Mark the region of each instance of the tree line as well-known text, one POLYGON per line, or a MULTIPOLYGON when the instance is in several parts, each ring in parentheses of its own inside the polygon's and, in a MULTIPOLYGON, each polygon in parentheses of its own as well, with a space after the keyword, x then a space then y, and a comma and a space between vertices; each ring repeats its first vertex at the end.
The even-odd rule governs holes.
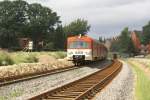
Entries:
MULTIPOLYGON (((126 54, 133 55, 138 54, 139 52, 136 47, 135 47, 131 38, 131 33, 128 28, 129 27, 125 27, 122 31, 120 35, 115 39, 113 39, 112 44, 110 50, 113 52, 117 52, 126 54)), ((142 31, 140 32, 136 32, 136 34, 138 37, 141 43, 142 44, 146 46, 146 45, 150 43, 150 23, 149 21, 147 25, 146 23, 146 25, 142 27, 142 31)))
POLYGON ((89 31, 90 27, 88 24, 87 20, 81 19, 77 19, 73 21, 70 24, 62 26, 62 21, 60 20, 60 16, 58 16, 56 12, 53 11, 49 8, 37 3, 30 4, 27 2, 22 0, 8 1, 10 0, 5 0, 0 2, 0 48, 5 48, 10 49, 15 47, 19 47, 18 40, 18 38, 29 38, 33 40, 35 50, 36 49, 38 49, 37 44, 39 40, 42 40, 43 41, 45 45, 44 46, 45 48, 54 49, 61 49, 61 50, 65 48, 64 46, 66 43, 66 39, 68 36, 72 36, 80 34, 84 35, 89 31))

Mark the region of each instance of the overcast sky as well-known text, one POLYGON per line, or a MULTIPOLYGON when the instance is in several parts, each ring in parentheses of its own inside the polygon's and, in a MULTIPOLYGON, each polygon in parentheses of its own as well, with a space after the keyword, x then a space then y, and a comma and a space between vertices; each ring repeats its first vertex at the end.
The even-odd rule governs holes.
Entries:
POLYGON ((35 3, 33 2, 41 3, 41 4, 50 8, 54 11, 57 12, 58 15, 61 16, 61 20, 63 23, 63 25, 67 24, 74 20, 78 18, 83 18, 87 20, 91 26, 90 32, 88 34, 93 37, 96 38, 100 36, 107 37, 109 37, 117 35, 124 27, 128 26, 130 30, 132 30, 136 29, 141 30, 141 27, 146 24, 150 19, 150 0, 25 0, 28 1, 30 3, 35 3))

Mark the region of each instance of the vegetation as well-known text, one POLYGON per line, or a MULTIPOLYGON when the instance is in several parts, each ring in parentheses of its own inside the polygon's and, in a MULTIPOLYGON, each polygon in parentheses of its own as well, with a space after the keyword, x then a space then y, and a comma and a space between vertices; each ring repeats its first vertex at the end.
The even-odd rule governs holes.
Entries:
POLYGON ((0 66, 5 65, 10 65, 14 64, 13 60, 7 52, 4 52, 0 51, 0 66))
MULTIPOLYGON (((130 31, 129 33, 128 28, 124 28, 123 32, 122 30, 120 37, 119 35, 118 37, 115 41, 115 39, 111 39, 113 40, 112 42, 111 51, 116 52, 128 54, 137 54, 139 52, 134 46, 130 36, 130 31)), ((145 48, 150 42, 150 33, 149 35, 150 31, 150 22, 144 26, 143 27, 142 31, 139 31, 135 30, 135 32, 140 41, 140 43, 145 45, 145 48)))
MULTIPOLYGON (((14 76, 18 76, 23 75, 23 76, 31 74, 35 74, 41 72, 43 72, 56 69, 62 68, 69 67, 73 65, 70 61, 69 63, 66 59, 57 60, 55 57, 59 58, 66 57, 63 55, 66 55, 65 52, 33 52, 35 53, 31 53, 30 55, 34 55, 40 59, 38 60, 42 63, 32 63, 28 64, 30 63, 22 64, 15 64, 10 66, 0 67, 0 79, 14 76), (45 59, 44 60, 44 61, 41 60, 45 59), (51 56, 48 56, 49 55, 51 56), (44 57, 46 58, 43 58, 44 57), (47 62, 44 62, 45 61, 47 62)), ((21 56, 22 55, 23 57, 23 53, 25 56, 25 52, 17 52, 18 57, 20 54, 20 58, 21 56)), ((17 54, 12 53, 11 53, 8 55, 12 56, 16 55, 17 54)), ((27 60, 22 58, 21 58, 24 62, 25 61, 27 60)))
POLYGON ((11 57, 14 63, 14 64, 25 63, 31 63, 38 62, 38 59, 36 54, 32 53, 16 52, 18 53, 9 53, 9 54, 11 57))
POLYGON ((127 27, 125 28, 124 28, 122 32, 121 33, 121 34, 118 38, 113 40, 111 47, 111 51, 113 52, 117 52, 127 54, 131 54, 135 52, 135 49, 132 41, 130 37, 130 34, 127 27))
POLYGON ((55 52, 30 52, 32 53, 24 52, 17 52, 9 53, 4 51, 0 51, 0 66, 5 65, 9 65, 23 63, 34 63, 38 62, 38 57, 41 55, 48 55, 57 59, 64 58, 66 57, 66 52, 59 51, 55 52))
POLYGON ((10 0, 3 0, 5 1, 0 1, 0 47, 3 48, 9 48, 7 49, 15 48, 19 48, 18 38, 29 38, 34 41, 33 42, 35 50, 40 50, 40 46, 39 48, 38 43, 39 41, 43 41, 44 43, 44 48, 54 50, 61 50, 65 48, 64 45, 66 44, 66 40, 67 36, 70 36, 80 34, 84 34, 89 30, 90 26, 89 26, 87 21, 83 19, 78 19, 72 22, 64 27, 61 25, 60 16, 58 16, 56 12, 52 11, 50 8, 42 6, 43 5, 36 3, 30 4, 27 2, 22 0, 8 1, 10 0))
POLYGON ((63 52, 59 51, 57 52, 50 52, 49 55, 52 56, 57 59, 61 59, 66 57, 66 55, 67 57, 66 52, 63 52))
POLYGON ((64 28, 64 32, 69 36, 79 35, 79 34, 83 35, 87 34, 88 30, 89 32, 90 26, 89 24, 88 26, 88 21, 82 19, 78 19, 72 22, 68 25, 67 24, 64 28))
POLYGON ((27 2, 21 0, 11 1, 6 0, 1 2, 0 3, 0 39, 1 37, 0 46, 3 48, 8 48, 16 46, 17 38, 20 37, 27 37, 33 40, 35 48, 37 49, 39 47, 35 47, 37 46, 37 41, 41 40, 45 38, 45 36, 49 36, 50 38, 50 33, 54 31, 54 29, 55 25, 60 23, 59 18, 59 16, 57 16, 56 12, 54 12, 50 9, 46 7, 41 6, 41 5, 36 3, 32 4, 28 4, 27 2))
POLYGON ((144 39, 144 44, 146 44, 150 43, 150 21, 147 25, 143 26, 143 31, 144 36, 143 39, 144 37, 143 41, 144 39))
POLYGON ((149 85, 150 81, 150 78, 144 74, 146 73, 140 69, 139 70, 139 66, 138 65, 134 65, 136 64, 131 62, 133 61, 129 61, 128 60, 129 64, 131 64, 133 71, 134 69, 134 74, 135 72, 137 79, 136 77, 137 80, 136 81, 135 96, 137 97, 134 97, 138 100, 150 100, 149 89, 150 91, 150 83, 149 85))

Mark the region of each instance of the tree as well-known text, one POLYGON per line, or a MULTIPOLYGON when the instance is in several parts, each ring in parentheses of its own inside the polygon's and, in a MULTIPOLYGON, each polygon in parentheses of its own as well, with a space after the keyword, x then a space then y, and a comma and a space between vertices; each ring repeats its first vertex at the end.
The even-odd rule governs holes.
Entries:
POLYGON ((24 27, 24 24, 26 20, 25 16, 26 6, 29 5, 25 2, 20 0, 14 1, 13 2, 9 1, 5 0, 7 1, 4 1, 0 2, 0 46, 4 48, 10 48, 12 46, 16 46, 17 43, 13 43, 18 41, 16 41, 17 39, 17 34, 22 32, 22 28, 24 27))
POLYGON ((89 24, 88 26, 88 22, 86 20, 82 19, 78 19, 72 22, 68 25, 67 24, 64 28, 64 32, 68 35, 66 36, 72 36, 79 35, 79 34, 83 35, 87 34, 88 30, 89 32, 90 26, 89 24))
POLYGON ((128 54, 134 54, 135 52, 135 48, 131 39, 130 34, 128 30, 128 27, 124 28, 122 32, 121 31, 121 35, 117 38, 119 39, 113 41, 111 47, 111 51, 116 52, 118 52, 128 54))
MULTIPOLYGON (((48 35, 50 36, 50 33, 54 33, 55 28, 53 27, 58 23, 60 23, 59 18, 59 16, 57 16, 56 12, 52 12, 51 9, 47 8, 48 7, 43 7, 39 4, 30 4, 29 6, 28 15, 28 19, 29 23, 27 24, 28 26, 26 34, 26 36, 31 38, 34 42, 35 48, 38 48, 36 47, 38 42, 38 41, 45 38, 45 36, 49 36, 48 35)), ((51 37, 48 38, 51 39, 51 37)))
POLYGON ((0 2, 0 46, 3 47, 7 48, 11 46, 15 46, 14 42, 18 39, 16 38, 25 37, 30 38, 33 40, 35 48, 37 49, 38 46, 37 45, 39 40, 43 40, 47 42, 50 42, 52 39, 52 35, 55 31, 55 28, 58 23, 62 23, 59 20, 59 16, 57 16, 57 13, 46 7, 41 6, 41 5, 36 3, 32 4, 29 4, 25 1, 20 0, 12 1, 5 0, 5 1, 0 2), (44 40, 47 39, 49 40, 44 40))
POLYGON ((113 40, 111 44, 110 51, 113 52, 119 52, 120 47, 118 46, 120 45, 118 40, 113 40))
POLYGON ((125 27, 121 33, 119 41, 120 39, 119 43, 120 41, 120 52, 124 53, 128 53, 128 48, 130 39, 129 34, 128 27, 126 27, 126 29, 125 27))
POLYGON ((54 38, 53 42, 54 40, 54 45, 55 49, 62 49, 60 50, 64 49, 65 45, 66 36, 65 36, 62 25, 58 25, 55 31, 54 38))
POLYGON ((99 37, 99 41, 102 42, 103 42, 103 38, 101 37, 99 37))
POLYGON ((147 25, 143 26, 143 35, 144 37, 143 42, 144 44, 148 44, 150 41, 150 21, 147 25))

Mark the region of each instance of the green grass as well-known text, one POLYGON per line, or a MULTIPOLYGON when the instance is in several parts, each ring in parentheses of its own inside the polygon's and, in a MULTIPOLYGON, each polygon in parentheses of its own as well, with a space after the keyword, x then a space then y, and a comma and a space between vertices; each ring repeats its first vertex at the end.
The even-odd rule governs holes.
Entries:
POLYGON ((16 90, 12 90, 7 96, 0 96, 0 100, 11 100, 12 97, 13 99, 22 95, 23 95, 23 90, 18 89, 14 89, 16 90))
POLYGON ((9 53, 2 51, 0 51, 0 66, 5 65, 10 65, 14 64, 14 62, 10 56, 9 53))
POLYGON ((20 52, 16 52, 14 53, 10 53, 10 55, 12 59, 15 64, 24 63, 31 63, 38 62, 37 56, 36 52, 34 55, 34 53, 20 52))
POLYGON ((9 53, 4 51, 0 51, 0 66, 5 65, 9 65, 23 63, 33 63, 38 62, 38 56, 41 55, 48 55, 53 57, 57 59, 64 58, 66 57, 66 52, 61 51, 49 52, 29 52, 31 53, 25 52, 15 52, 9 53))
POLYGON ((56 52, 52 52, 48 55, 55 57, 57 59, 65 58, 66 56, 66 52, 58 51, 56 52))
POLYGON ((137 97, 134 97, 138 100, 150 100, 150 78, 147 76, 146 76, 144 72, 140 69, 139 68, 137 65, 135 65, 129 61, 128 61, 130 65, 131 65, 133 70, 137 77, 135 91, 135 96, 137 97))
POLYGON ((19 90, 14 90, 10 93, 10 97, 16 97, 21 96, 23 92, 21 91, 23 90, 21 90, 17 89, 19 90))

